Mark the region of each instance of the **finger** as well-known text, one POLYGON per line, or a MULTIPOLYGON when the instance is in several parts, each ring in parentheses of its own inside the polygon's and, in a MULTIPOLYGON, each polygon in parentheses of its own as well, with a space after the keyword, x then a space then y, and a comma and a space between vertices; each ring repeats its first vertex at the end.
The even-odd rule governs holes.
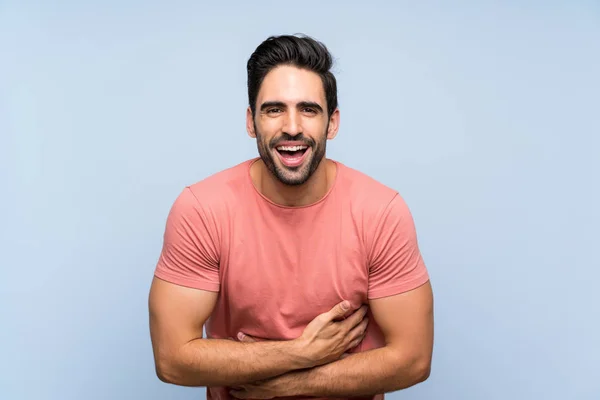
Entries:
POLYGON ((256 338, 255 340, 252 336, 240 332, 237 334, 237 338, 242 342, 247 343, 256 342, 256 338))
POLYGON ((348 340, 352 341, 360 337, 365 335, 368 324, 368 318, 365 318, 347 334, 348 340))
POLYGON ((361 307, 346 319, 346 320, 342 323, 346 325, 347 329, 351 329, 358 325, 365 317, 368 309, 369 308, 365 305, 361 307))
POLYGON ((349 301, 345 300, 336 305, 329 311, 325 314, 328 320, 332 321, 338 318, 342 318, 350 309, 351 305, 349 301))
POLYGON ((347 350, 349 350, 353 349, 359 345, 360 345, 365 336, 366 335, 361 335, 361 336, 351 342, 348 347, 347 350))
POLYGON ((362 321, 352 329, 349 335, 353 338, 355 338, 361 335, 365 334, 366 331, 368 327, 369 319, 368 317, 365 317, 362 321))

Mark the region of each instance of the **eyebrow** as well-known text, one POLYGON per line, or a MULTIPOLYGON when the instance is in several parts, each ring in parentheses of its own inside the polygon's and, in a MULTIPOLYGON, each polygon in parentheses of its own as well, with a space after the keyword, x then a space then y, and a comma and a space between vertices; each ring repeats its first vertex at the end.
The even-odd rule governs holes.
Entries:
POLYGON ((305 101, 298 103, 298 106, 301 107, 313 108, 319 110, 317 111, 323 112, 323 109, 318 103, 314 102, 306 101, 305 101))
POLYGON ((277 101, 268 101, 261 104, 260 110, 263 111, 268 108, 273 107, 285 108, 286 106, 283 102, 277 101))
MULTIPOLYGON (((260 108, 261 112, 270 107, 274 107, 285 108, 288 106, 283 102, 279 101, 268 101, 261 104, 260 108)), ((297 104, 297 107, 305 107, 317 109, 318 111, 323 112, 323 109, 318 103, 309 101, 302 101, 297 104)))

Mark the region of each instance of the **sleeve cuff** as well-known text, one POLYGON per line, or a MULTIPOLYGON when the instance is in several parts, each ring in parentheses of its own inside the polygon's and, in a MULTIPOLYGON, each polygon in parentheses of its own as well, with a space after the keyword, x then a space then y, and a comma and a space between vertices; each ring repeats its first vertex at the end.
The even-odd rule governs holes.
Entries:
POLYGON ((416 289, 424 284, 429 281, 429 276, 426 271, 407 282, 404 282, 398 285, 391 286, 387 286, 383 288, 375 289, 368 291, 368 299, 371 300, 386 297, 403 293, 416 289))
POLYGON ((156 270, 154 276, 160 279, 177 285, 195 289, 204 290, 214 292, 219 292, 220 288, 220 284, 218 283, 201 280, 193 280, 188 278, 184 278, 162 271, 156 270))

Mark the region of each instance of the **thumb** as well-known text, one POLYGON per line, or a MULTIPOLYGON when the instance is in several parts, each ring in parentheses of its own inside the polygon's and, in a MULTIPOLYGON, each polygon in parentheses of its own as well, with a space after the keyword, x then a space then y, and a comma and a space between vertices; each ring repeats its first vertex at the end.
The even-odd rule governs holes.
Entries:
POLYGON ((350 307, 350 302, 346 300, 345 300, 340 303, 339 303, 335 306, 329 311, 329 318, 333 320, 337 318, 342 318, 349 311, 350 307))
POLYGON ((256 338, 255 340, 252 336, 240 332, 237 334, 237 338, 242 342, 247 343, 256 342, 256 338))

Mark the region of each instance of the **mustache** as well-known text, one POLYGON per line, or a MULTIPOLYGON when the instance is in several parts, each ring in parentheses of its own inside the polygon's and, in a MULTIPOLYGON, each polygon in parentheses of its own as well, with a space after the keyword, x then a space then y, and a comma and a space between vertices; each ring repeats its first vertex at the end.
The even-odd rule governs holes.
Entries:
POLYGON ((274 138, 270 140, 269 145, 271 148, 275 148, 280 143, 286 141, 301 142, 301 143, 310 147, 314 147, 316 143, 312 138, 308 138, 301 134, 293 136, 285 133, 280 136, 281 137, 274 138))

